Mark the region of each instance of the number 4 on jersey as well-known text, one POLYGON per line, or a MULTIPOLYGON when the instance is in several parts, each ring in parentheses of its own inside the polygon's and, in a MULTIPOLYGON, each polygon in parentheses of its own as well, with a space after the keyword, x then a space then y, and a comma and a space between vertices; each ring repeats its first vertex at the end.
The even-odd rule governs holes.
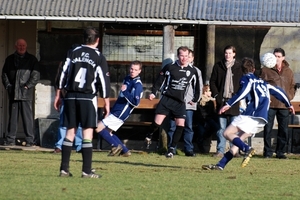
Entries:
POLYGON ((78 88, 79 86, 79 88, 83 88, 86 81, 86 75, 87 69, 85 68, 80 68, 75 78, 75 82, 78 82, 79 84, 78 88))

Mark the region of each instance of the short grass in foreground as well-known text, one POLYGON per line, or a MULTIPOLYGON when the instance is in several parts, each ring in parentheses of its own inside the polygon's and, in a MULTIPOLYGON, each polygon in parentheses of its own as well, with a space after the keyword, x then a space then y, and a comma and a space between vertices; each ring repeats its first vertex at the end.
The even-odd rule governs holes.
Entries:
POLYGON ((234 158, 223 171, 206 171, 201 169, 202 164, 214 164, 219 160, 208 155, 198 155, 194 157, 176 156, 172 159, 166 159, 165 156, 153 153, 147 154, 133 153, 131 157, 109 157, 103 152, 93 152, 93 166, 103 177, 99 179, 81 179, 81 154, 72 153, 70 167, 74 177, 66 178, 58 177, 61 156, 47 152, 15 151, 2 150, 0 154, 1 159, 0 166, 0 195, 0 199, 99 199, 107 199, 111 200, 118 199, 186 199, 300 199, 299 185, 300 181, 300 159, 297 155, 289 156, 288 160, 270 159, 264 159, 259 156, 254 156, 250 161, 249 165, 244 168, 239 167, 243 158, 234 158))

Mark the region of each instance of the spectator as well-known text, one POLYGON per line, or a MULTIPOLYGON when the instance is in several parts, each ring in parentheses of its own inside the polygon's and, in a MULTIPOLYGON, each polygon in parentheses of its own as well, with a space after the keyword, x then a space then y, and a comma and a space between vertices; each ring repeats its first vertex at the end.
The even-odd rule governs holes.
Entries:
MULTIPOLYGON (((214 65, 210 80, 210 87, 212 94, 216 101, 216 109, 217 111, 236 93, 239 88, 239 81, 242 76, 242 72, 240 64, 235 58, 236 54, 236 50, 234 46, 226 46, 224 49, 224 58, 222 61, 218 62, 214 65)), ((240 114, 239 109, 239 105, 235 104, 231 109, 219 115, 219 122, 220 128, 217 134, 217 152, 213 155, 216 157, 222 157, 225 151, 226 145, 226 140, 223 133, 228 124, 230 124, 234 119, 234 118, 240 114)))
POLYGON ((6 58, 2 72, 2 81, 5 88, 8 92, 9 102, 9 115, 8 132, 5 139, 4 144, 6 146, 11 146, 15 145, 16 134, 18 129, 18 118, 21 114, 23 125, 24 130, 26 137, 26 146, 30 147, 34 145, 33 113, 32 108, 32 102, 34 95, 34 88, 39 80, 40 76, 39 67, 37 58, 33 55, 27 52, 27 42, 23 39, 18 39, 15 44, 16 51, 11 55, 6 58))
POLYGON ((202 97, 197 107, 196 115, 196 119, 198 124, 198 133, 197 142, 200 154, 201 153, 209 153, 210 151, 212 135, 216 133, 219 129, 218 117, 216 112, 215 105, 215 104, 211 97, 211 93, 209 85, 208 84, 203 87, 203 92, 202 97))
POLYGON ((200 93, 200 86, 199 79, 197 71, 194 67, 190 65, 190 61, 188 57, 189 53, 189 48, 185 46, 182 46, 177 49, 178 60, 171 64, 167 65, 161 70, 157 79, 153 85, 152 92, 149 97, 150 101, 154 99, 158 90, 163 86, 162 93, 162 97, 159 102, 156 108, 154 122, 150 125, 150 130, 146 136, 145 141, 147 148, 149 148, 153 134, 161 125, 166 116, 170 114, 175 118, 176 128, 173 135, 171 144, 166 155, 167 158, 173 158, 175 148, 182 135, 185 123, 186 114, 185 97, 186 93, 188 89, 189 85, 195 86, 194 95, 188 103, 192 105, 197 103, 199 101, 200 93))
MULTIPOLYGON (((274 121, 275 115, 278 122, 277 141, 275 152, 276 154, 276 158, 283 159, 287 158, 285 154, 286 150, 286 146, 288 139, 288 135, 289 111, 282 102, 278 100, 273 96, 271 96, 270 108, 268 112, 268 123, 264 128, 264 147, 263 154, 265 158, 271 158, 273 155, 271 140, 274 121)), ((289 64, 285 59, 285 51, 281 48, 276 48, 273 52, 276 58, 276 65, 272 68, 263 67, 261 76, 263 80, 274 86, 278 86, 282 88, 286 93, 289 100, 293 100, 295 93, 295 83, 293 71, 290 69, 289 64)))
POLYGON ((284 91, 280 87, 275 87, 258 78, 254 75, 255 67, 254 61, 249 58, 243 58, 242 65, 243 71, 245 75, 240 80, 241 87, 233 97, 228 100, 226 104, 220 109, 219 113, 221 114, 232 107, 235 103, 238 105, 240 100, 245 99, 247 106, 245 111, 240 116, 236 117, 230 125, 224 130, 224 137, 229 140, 233 144, 230 149, 216 165, 203 165, 202 168, 206 170, 223 170, 228 163, 239 150, 239 149, 245 153, 241 166, 244 167, 249 163, 251 157, 255 154, 255 150, 242 141, 254 135, 258 132, 259 128, 263 128, 268 122, 268 110, 270 102, 270 94, 271 94, 282 102, 295 114, 295 111, 284 91))
POLYGON ((123 125, 125 120, 129 117, 134 108, 138 106, 140 102, 140 98, 142 98, 143 92, 143 86, 139 75, 142 69, 142 63, 139 61, 133 61, 130 66, 130 74, 125 77, 123 81, 119 95, 112 109, 110 114, 100 122, 98 124, 96 131, 103 138, 113 147, 108 155, 109 156, 117 156, 121 154, 122 156, 127 157, 131 155, 131 153, 116 135, 111 132, 116 131, 123 125))
POLYGON ((110 83, 107 63, 105 57, 101 54, 97 48, 99 41, 99 31, 92 27, 88 27, 83 31, 84 44, 79 47, 75 48, 71 54, 69 54, 64 63, 62 72, 59 77, 59 86, 57 89, 54 104, 55 109, 58 110, 61 104, 61 91, 63 88, 66 92, 66 96, 64 97, 63 126, 68 128, 62 147, 60 171, 59 177, 68 177, 72 176, 69 170, 69 163, 76 130, 80 124, 82 128, 83 135, 82 150, 81 148, 83 162, 82 165, 82 178, 100 178, 101 176, 92 172, 91 163, 92 165, 92 156, 93 148, 92 141, 94 129, 97 127, 97 92, 100 91, 100 96, 104 98, 104 112, 109 113, 110 106, 109 101, 110 83))
MULTIPOLYGON (((194 92, 194 88, 193 86, 189 86, 188 91, 187 91, 185 100, 186 104, 186 114, 185 125, 183 133, 184 141, 184 146, 185 156, 193 157, 197 155, 194 153, 193 138, 194 134, 193 125, 193 118, 194 112, 197 108, 197 104, 193 104, 187 103, 192 100, 194 92)), ((171 117, 170 124, 170 128, 168 132, 168 136, 169 140, 168 144, 171 145, 172 141, 172 137, 176 128, 176 124, 174 119, 172 118, 171 117)), ((203 83, 201 71, 196 67, 194 65, 194 67, 197 71, 198 75, 198 79, 200 86, 200 93, 202 93, 203 83)), ((194 52, 191 50, 189 50, 189 55, 190 63, 193 67, 194 56, 194 52)), ((175 151, 174 154, 176 153, 175 151)))

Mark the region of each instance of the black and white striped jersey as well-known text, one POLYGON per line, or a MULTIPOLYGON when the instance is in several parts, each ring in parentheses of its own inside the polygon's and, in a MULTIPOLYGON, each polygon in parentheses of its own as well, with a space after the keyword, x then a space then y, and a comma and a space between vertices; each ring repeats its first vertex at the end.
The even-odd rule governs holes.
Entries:
POLYGON ((99 90, 100 97, 107 98, 109 97, 110 89, 110 79, 108 70, 108 66, 105 58, 100 52, 97 48, 92 48, 86 45, 82 45, 77 47, 72 51, 68 52, 67 58, 63 64, 63 68, 61 73, 59 77, 59 89, 64 89, 68 92, 84 93, 88 94, 92 94, 96 95, 99 90))
POLYGON ((159 74, 157 79, 153 85, 152 90, 152 94, 156 95, 157 91, 162 91, 162 94, 177 100, 181 102, 185 102, 186 93, 187 93, 189 85, 194 87, 194 93, 192 98, 191 101, 195 102, 195 103, 199 101, 200 93, 200 84, 198 80, 199 80, 198 73, 195 68, 189 65, 186 67, 181 67, 177 60, 175 63, 169 64, 162 68, 162 69, 159 74))

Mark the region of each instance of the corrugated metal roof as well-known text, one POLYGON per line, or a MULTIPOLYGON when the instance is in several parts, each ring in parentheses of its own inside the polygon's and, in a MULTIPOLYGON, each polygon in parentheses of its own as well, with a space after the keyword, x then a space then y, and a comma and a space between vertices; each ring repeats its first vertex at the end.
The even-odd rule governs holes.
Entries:
POLYGON ((134 19, 167 19, 178 20, 185 19, 188 8, 188 0, 0 0, 0 17, 6 16, 8 18, 13 16, 18 17, 31 18, 29 17, 44 19, 52 17, 53 18, 80 18, 93 20, 106 19, 108 20, 117 18, 125 20, 134 19))
POLYGON ((191 0, 188 12, 187 18, 193 20, 198 20, 220 22, 248 22, 253 23, 257 22, 276 23, 300 23, 299 13, 300 14, 300 0, 191 0))
POLYGON ((14 19, 57 20, 100 21, 105 21, 109 22, 116 21, 122 22, 167 23, 213 24, 257 25, 284 26, 297 26, 300 21, 300 0, 0 0, 0 19, 14 19))

